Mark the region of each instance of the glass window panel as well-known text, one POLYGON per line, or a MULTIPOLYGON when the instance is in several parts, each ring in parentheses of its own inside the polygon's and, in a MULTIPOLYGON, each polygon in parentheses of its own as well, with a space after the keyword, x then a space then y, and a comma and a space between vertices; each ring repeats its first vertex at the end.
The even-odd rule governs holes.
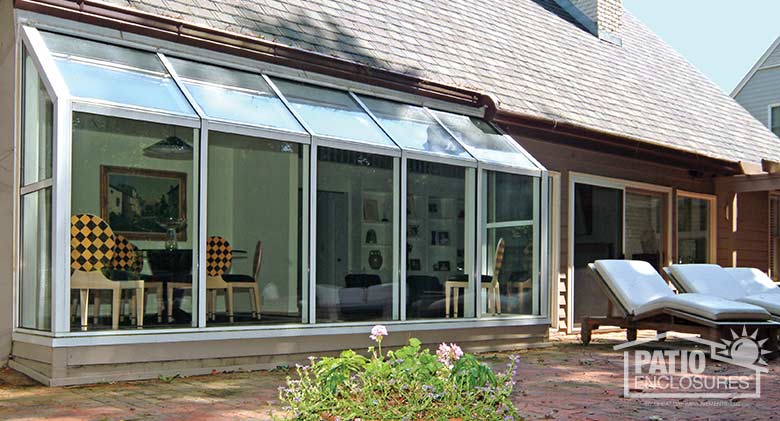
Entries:
POLYGON ((778 136, 780 136, 780 107, 771 107, 771 114, 770 121, 771 127, 772 132, 778 136))
POLYGON ((395 289, 393 273, 396 266, 396 254, 394 250, 394 204, 397 200, 394 188, 394 169, 399 159, 384 156, 320 147, 318 151, 317 211, 316 302, 317 322, 368 320, 389 320, 393 318, 395 289))
POLYGON ((710 263, 710 201, 705 199, 679 196, 677 202, 678 234, 678 263, 710 263))
POLYGON ((467 148, 470 153, 479 160, 529 169, 538 169, 519 149, 519 146, 514 144, 506 137, 502 135, 486 122, 477 118, 440 111, 433 111, 443 123, 467 148))
POLYGON ((406 272, 407 292, 407 319, 462 317, 473 314, 473 294, 469 288, 466 229, 467 212, 466 189, 467 169, 460 167, 409 159, 408 163, 407 224, 407 268, 406 272), (445 285, 449 282, 456 287, 451 289, 450 310, 446 306, 445 285), (457 300, 454 294, 457 288, 457 300))
MULTIPOLYGON (((221 268, 207 277, 207 306, 215 314, 206 322, 210 325, 239 324, 301 323, 302 307, 308 306, 302 299, 302 252, 304 245, 301 231, 302 223, 302 197, 304 193, 303 166, 307 161, 302 145, 215 132, 210 132, 208 158, 208 217, 207 238, 221 237, 231 245, 230 267, 221 268), (235 287, 227 294, 232 294, 232 308, 228 308, 229 297, 223 294, 225 282, 235 287), (256 315, 255 300, 259 301, 260 314, 256 315)), ((207 241, 207 262, 211 252, 220 252, 215 242, 207 241)))
POLYGON ((316 135, 340 138, 359 142, 389 146, 396 146, 392 141, 354 100, 347 92, 339 90, 279 79, 272 79, 287 100, 307 125, 316 135))
POLYGON ((71 243, 71 275, 72 331, 82 327, 90 330, 118 328, 190 326, 194 319, 196 307, 192 298, 194 266, 197 261, 197 235, 198 171, 197 130, 154 123, 82 113, 73 113, 71 215, 94 215, 85 218, 94 225, 102 221, 97 229, 90 228, 89 232, 101 237, 101 241, 85 243, 75 236, 71 243), (91 256, 81 248, 91 245, 104 248, 111 258, 96 259, 94 264, 82 264, 82 260, 91 256), (134 300, 139 306, 133 307, 133 299, 139 292, 139 286, 145 287, 145 300, 134 300), (118 283, 122 290, 121 297, 114 301, 112 289, 118 283))
POLYGON ((628 191, 625 196, 625 257, 632 260, 640 260, 648 262, 660 272, 664 264, 663 260, 664 240, 665 212, 666 206, 665 195, 655 193, 628 191))
POLYGON ((361 99, 391 136, 402 148, 462 158, 471 159, 470 155, 463 148, 444 128, 421 107, 360 95, 361 99))
POLYGON ((51 188, 46 188, 28 194, 22 197, 21 206, 21 257, 19 296, 20 304, 20 327, 47 331, 51 329, 51 284, 52 280, 51 241, 51 188))
POLYGON ((171 63, 189 91, 208 117, 248 124, 276 128, 304 133, 305 131, 263 78, 259 75, 170 57, 171 63))
POLYGON ((23 97, 22 154, 22 182, 23 186, 50 178, 52 174, 52 150, 53 104, 39 75, 32 58, 24 51, 24 66, 23 81, 24 93, 23 97))
POLYGON ((482 269, 482 313, 490 315, 539 314, 539 292, 538 288, 539 270, 539 178, 491 171, 486 171, 486 211, 487 218, 485 244, 483 249, 484 263, 482 269), (502 242, 504 250, 503 254, 496 252, 502 242))
POLYGON ((72 95, 76 97, 195 116, 194 112, 155 54, 107 44, 45 32, 40 33, 52 53, 56 64, 72 95))

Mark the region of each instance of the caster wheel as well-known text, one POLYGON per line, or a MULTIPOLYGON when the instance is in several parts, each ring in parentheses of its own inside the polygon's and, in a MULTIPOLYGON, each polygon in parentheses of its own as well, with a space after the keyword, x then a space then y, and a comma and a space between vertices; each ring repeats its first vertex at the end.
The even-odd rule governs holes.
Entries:
POLYGON ((627 341, 635 341, 637 338, 637 330, 635 329, 627 329, 626 333, 627 341))

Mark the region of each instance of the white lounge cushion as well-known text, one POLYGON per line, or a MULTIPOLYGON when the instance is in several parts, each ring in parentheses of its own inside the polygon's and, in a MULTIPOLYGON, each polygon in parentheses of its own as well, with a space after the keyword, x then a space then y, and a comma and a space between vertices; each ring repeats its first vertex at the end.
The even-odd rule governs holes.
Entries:
POLYGON ((673 292, 651 264, 645 261, 625 260, 597 260, 594 264, 598 272, 605 280, 609 288, 624 307, 632 314, 641 306, 662 297, 674 296, 673 292))
POLYGON ((780 289, 765 273, 758 269, 752 268, 724 268, 724 270, 732 276, 741 286, 747 295, 770 293, 780 294, 780 289))
POLYGON ((608 287, 631 315, 640 316, 665 308, 677 310, 697 315, 712 320, 767 320, 770 316, 764 309, 753 305, 729 300, 710 295, 698 294, 675 294, 658 273, 649 263, 642 261, 620 260, 597 260, 594 264, 598 272, 606 282, 608 287))
POLYGON ((735 299, 743 297, 747 294, 740 285, 731 275, 718 265, 712 264, 678 264, 668 267, 672 275, 677 281, 685 292, 706 294, 729 299, 735 299))
POLYGON ((695 315, 714 321, 737 320, 767 320, 770 316, 765 309, 758 306, 708 295, 693 293, 686 293, 656 299, 637 308, 634 315, 638 317, 664 308, 676 310, 695 315))
POLYGON ((763 308, 775 315, 780 316, 780 294, 765 292, 767 293, 754 294, 738 299, 739 301, 755 305, 763 308))

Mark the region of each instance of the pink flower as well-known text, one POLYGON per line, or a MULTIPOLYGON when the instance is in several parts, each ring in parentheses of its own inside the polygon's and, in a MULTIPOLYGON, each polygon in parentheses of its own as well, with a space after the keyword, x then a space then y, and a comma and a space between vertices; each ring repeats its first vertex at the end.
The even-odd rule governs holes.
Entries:
POLYGON ((449 368, 452 368, 455 361, 459 360, 464 354, 461 348, 457 345, 453 343, 449 344, 443 343, 439 345, 436 353, 438 357, 438 361, 440 362, 449 368))
POLYGON ((372 328, 370 338, 375 341, 380 342, 384 336, 388 336, 388 332, 385 326, 383 325, 376 325, 372 328))

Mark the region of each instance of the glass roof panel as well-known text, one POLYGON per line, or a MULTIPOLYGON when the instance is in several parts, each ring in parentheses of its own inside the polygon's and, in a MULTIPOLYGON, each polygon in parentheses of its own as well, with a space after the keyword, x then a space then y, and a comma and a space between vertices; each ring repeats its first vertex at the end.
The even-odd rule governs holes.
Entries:
POLYGON ((72 95, 81 98, 108 102, 119 105, 125 105, 195 116, 194 111, 163 66, 156 54, 42 31, 40 33, 72 95))
POLYGON ((169 57, 171 64, 187 89, 206 115, 210 118, 305 133, 304 129, 290 112, 264 79, 257 74, 169 57))
POLYGON ((522 151, 521 147, 508 138, 497 131, 489 124, 482 119, 440 111, 432 111, 442 122, 458 139, 477 160, 504 165, 529 169, 539 169, 522 151))
POLYGON ((397 146, 393 142, 347 92, 339 90, 274 78, 273 81, 290 104, 307 125, 316 135, 339 138, 359 142, 384 146, 397 146))
POLYGON ((405 149, 473 160, 467 151, 422 107, 367 96, 359 95, 360 98, 396 143, 405 149))

